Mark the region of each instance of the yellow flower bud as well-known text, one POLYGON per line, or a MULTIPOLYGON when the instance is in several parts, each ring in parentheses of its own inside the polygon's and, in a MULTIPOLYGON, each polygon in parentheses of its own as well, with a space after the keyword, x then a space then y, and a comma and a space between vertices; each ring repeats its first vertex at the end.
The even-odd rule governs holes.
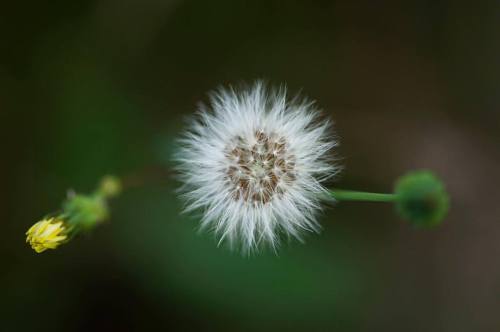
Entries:
POLYGON ((67 228, 63 219, 58 217, 54 218, 47 218, 40 221, 33 225, 26 233, 27 237, 26 242, 29 242, 32 248, 38 253, 40 253, 48 249, 55 249, 67 240, 67 228))

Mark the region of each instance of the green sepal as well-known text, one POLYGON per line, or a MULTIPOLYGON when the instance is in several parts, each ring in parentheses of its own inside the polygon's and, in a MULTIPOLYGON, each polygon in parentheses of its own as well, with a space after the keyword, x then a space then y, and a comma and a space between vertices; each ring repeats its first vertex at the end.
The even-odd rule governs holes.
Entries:
POLYGON ((109 210, 105 199, 100 195, 83 195, 77 194, 68 198, 63 205, 63 210, 68 219, 68 223, 74 227, 85 230, 89 230, 109 217, 109 210))

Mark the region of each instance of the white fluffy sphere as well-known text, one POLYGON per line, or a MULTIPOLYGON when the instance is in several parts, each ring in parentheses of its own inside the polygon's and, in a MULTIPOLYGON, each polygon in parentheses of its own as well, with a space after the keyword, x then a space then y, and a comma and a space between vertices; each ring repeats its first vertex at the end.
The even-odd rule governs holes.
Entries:
POLYGON ((319 231, 320 227, 316 219, 317 212, 321 209, 321 200, 328 196, 322 183, 337 173, 340 169, 333 161, 332 149, 336 144, 331 127, 331 122, 321 117, 313 102, 297 98, 288 101, 285 89, 269 90, 259 81, 251 87, 237 91, 231 89, 221 89, 211 94, 209 106, 201 105, 197 115, 180 141, 181 146, 176 156, 178 170, 183 184, 180 191, 186 203, 186 211, 202 210, 201 228, 213 230, 220 238, 220 242, 226 241, 232 246, 238 246, 244 251, 254 250, 265 243, 276 249, 281 235, 301 239, 302 232, 319 231))

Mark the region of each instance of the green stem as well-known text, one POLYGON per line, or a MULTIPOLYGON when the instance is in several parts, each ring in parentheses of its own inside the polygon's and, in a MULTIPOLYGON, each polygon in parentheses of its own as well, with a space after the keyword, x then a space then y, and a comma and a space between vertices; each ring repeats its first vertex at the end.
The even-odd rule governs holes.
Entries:
POLYGON ((346 190, 335 189, 329 191, 333 198, 339 201, 362 201, 383 202, 394 202, 397 198, 397 194, 390 194, 374 193, 354 191, 346 190))

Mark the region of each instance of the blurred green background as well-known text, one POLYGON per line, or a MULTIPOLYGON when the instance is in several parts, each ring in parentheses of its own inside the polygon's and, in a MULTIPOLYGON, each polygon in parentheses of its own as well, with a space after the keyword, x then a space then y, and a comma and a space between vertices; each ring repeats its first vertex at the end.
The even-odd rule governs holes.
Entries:
POLYGON ((0 331, 113 331, 188 330, 249 331, 253 330, 324 331, 500 331, 500 210, 498 200, 500 157, 500 3, 496 1, 331 1, 145 0, 63 1, 4 1, 0 11, 0 67, 1 221, 0 331), (173 192, 177 184, 168 173, 172 143, 199 100, 206 100, 206 92, 223 84, 250 82, 261 77, 276 85, 285 82, 292 93, 302 91, 335 119, 345 170, 335 186, 354 189, 389 192, 396 177, 411 169, 431 168, 445 180, 452 198, 451 213, 440 228, 417 231, 397 218, 389 204, 341 203, 322 215, 323 234, 307 236, 307 244, 285 243, 277 256, 268 252, 247 259, 217 246, 213 235, 196 233, 197 218, 180 215, 181 205, 173 192), (127 175, 159 164, 163 169, 147 185, 129 190, 112 203, 113 219, 93 232, 58 249, 38 255, 25 244, 24 231, 45 214, 58 208, 68 189, 89 193, 103 174, 127 175))

